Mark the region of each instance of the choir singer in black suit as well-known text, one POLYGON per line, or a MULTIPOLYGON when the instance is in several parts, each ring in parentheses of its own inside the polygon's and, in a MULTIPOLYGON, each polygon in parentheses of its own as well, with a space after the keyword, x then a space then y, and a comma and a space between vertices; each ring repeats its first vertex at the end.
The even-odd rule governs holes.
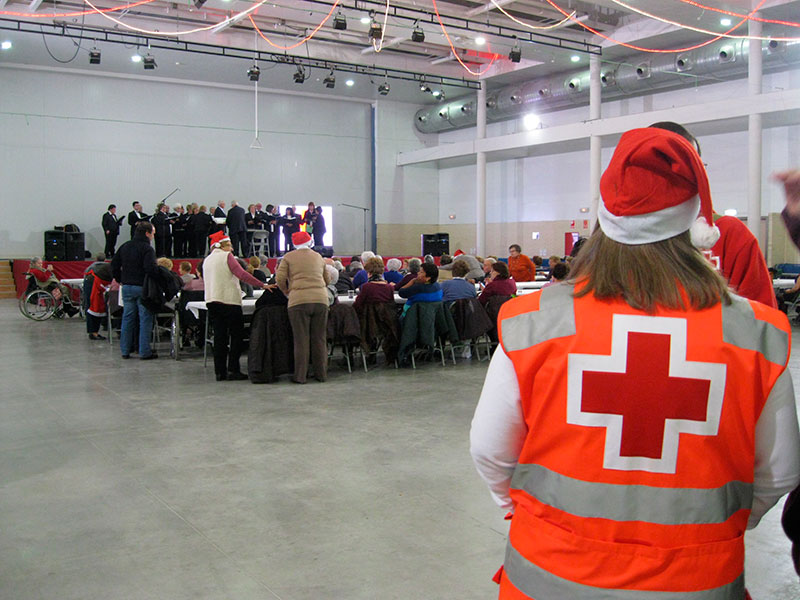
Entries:
POLYGON ((150 218, 150 216, 143 213, 141 205, 137 200, 132 203, 133 210, 129 212, 128 217, 128 222, 131 229, 131 239, 133 239, 137 223, 141 221, 148 221, 150 218))
POLYGON ((124 220, 124 216, 118 219, 116 217, 116 205, 110 204, 106 212, 102 218, 102 227, 104 231, 105 239, 105 255, 107 259, 112 258, 115 252, 115 247, 119 232, 121 222, 124 220))

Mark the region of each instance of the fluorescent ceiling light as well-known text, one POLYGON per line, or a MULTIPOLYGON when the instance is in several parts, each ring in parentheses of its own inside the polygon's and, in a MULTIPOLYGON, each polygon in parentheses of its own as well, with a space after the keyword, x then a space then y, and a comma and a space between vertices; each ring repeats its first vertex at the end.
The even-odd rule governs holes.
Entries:
POLYGON ((724 211, 724 215, 733 217, 737 216, 738 212, 736 209, 727 209, 724 211))
POLYGON ((140 63, 143 59, 143 58, 140 54, 136 54, 131 57, 131 61, 135 63, 140 63))
POLYGON ((354 84, 355 83, 354 80, 350 79, 347 79, 345 83, 348 87, 352 87, 354 84))
POLYGON ((9 50, 11 49, 13 45, 11 41, 8 40, 4 41, 0 44, 0 49, 5 50, 9 50))
POLYGON ((371 22, 371 18, 368 16, 363 16, 362 18, 361 16, 360 22, 363 24, 370 24, 371 22))
POLYGON ((483 36, 479 36, 475 38, 475 44, 479 46, 483 46, 486 42, 486 40, 483 36))
POLYGON ((721 18, 720 20, 720 24, 723 26, 727 27, 731 25, 732 23, 731 19, 729 18, 721 18))
POLYGON ((571 62, 579 62, 580 60, 580 56, 578 55, 572 55, 570 58, 571 62))

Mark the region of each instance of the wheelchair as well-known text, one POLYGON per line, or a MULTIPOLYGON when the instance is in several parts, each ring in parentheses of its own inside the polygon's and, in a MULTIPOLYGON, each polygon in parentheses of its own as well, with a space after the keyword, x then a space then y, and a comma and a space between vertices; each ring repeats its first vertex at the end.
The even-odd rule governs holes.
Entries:
POLYGON ((71 300, 68 296, 63 295, 57 284, 46 284, 45 287, 41 287, 35 277, 30 273, 25 273, 27 284, 26 290, 19 299, 19 310, 25 317, 37 321, 43 321, 52 317, 62 318, 73 310, 79 312, 78 308, 74 306, 71 300))

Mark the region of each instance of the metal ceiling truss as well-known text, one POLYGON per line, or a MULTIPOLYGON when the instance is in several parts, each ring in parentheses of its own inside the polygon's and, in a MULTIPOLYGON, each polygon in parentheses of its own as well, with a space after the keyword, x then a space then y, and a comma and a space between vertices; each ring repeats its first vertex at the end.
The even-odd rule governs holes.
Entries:
MULTIPOLYGON (((539 33, 530 30, 494 24, 469 18, 446 15, 440 12, 441 22, 448 29, 475 34, 479 33, 487 35, 552 47, 577 52, 600 55, 602 51, 600 45, 547 34, 539 33)), ((391 4, 388 15, 395 19, 407 21, 411 23, 428 23, 439 28, 439 20, 435 12, 422 8, 399 6, 391 4)), ((368 14, 381 15, 385 12, 386 2, 381 0, 357 0, 351 5, 340 4, 342 9, 359 11, 368 14)), ((331 8, 334 3, 329 0, 304 0, 310 4, 316 4, 331 8)))
POLYGON ((433 83, 446 86, 470 89, 477 89, 481 86, 479 81, 412 71, 388 67, 368 66, 335 60, 321 59, 243 48, 172 39, 167 37, 130 33, 117 30, 62 22, 48 23, 33 23, 22 20, 0 18, 0 29, 33 34, 78 39, 90 39, 94 41, 163 50, 167 50, 253 61, 259 61, 296 66, 363 75, 380 79, 389 79, 433 83))

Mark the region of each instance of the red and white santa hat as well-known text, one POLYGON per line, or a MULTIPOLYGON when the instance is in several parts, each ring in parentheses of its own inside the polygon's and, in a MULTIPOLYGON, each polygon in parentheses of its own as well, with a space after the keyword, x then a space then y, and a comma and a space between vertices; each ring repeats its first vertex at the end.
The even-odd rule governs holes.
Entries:
POLYGON ((312 246, 312 238, 308 232, 303 231, 299 231, 292 234, 292 243, 295 248, 306 248, 312 246))
POLYGON ((713 222, 713 210, 707 174, 699 155, 691 143, 678 134, 657 128, 643 128, 629 131, 623 134, 608 167, 601 178, 600 190, 603 201, 598 210, 598 219, 603 232, 610 238, 623 244, 638 245, 666 240, 690 229, 694 246, 710 249, 719 238, 720 232, 713 222))
POLYGON ((211 243, 210 244, 212 248, 219 247, 222 243, 226 241, 230 242, 230 237, 222 231, 218 231, 208 236, 211 243))

